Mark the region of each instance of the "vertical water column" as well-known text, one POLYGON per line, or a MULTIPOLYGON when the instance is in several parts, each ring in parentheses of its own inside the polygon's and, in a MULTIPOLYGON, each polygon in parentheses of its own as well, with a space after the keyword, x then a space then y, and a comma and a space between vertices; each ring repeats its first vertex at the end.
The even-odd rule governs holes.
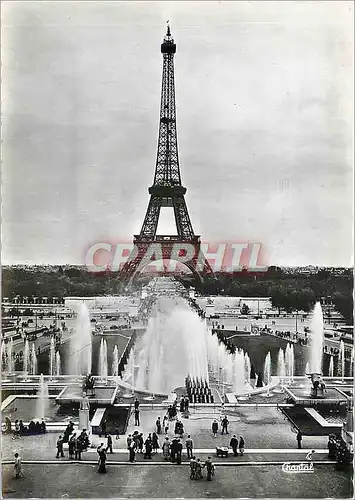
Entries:
POLYGON ((49 403, 49 397, 48 386, 47 382, 45 382, 43 374, 40 375, 39 386, 38 397, 36 403, 36 419, 44 419, 48 409, 49 403))
POLYGON ((339 354, 338 357, 338 362, 337 373, 339 377, 343 380, 345 376, 345 356, 344 343, 342 339, 340 342, 339 354))
POLYGON ((281 387, 283 387, 286 374, 285 356, 285 352, 281 347, 278 352, 277 369, 277 375, 279 378, 281 387))
POLYGON ((323 315, 321 306, 319 302, 317 302, 314 308, 312 315, 310 327, 311 332, 310 337, 309 363, 310 369, 310 373, 315 373, 322 374, 323 358, 324 329, 323 315))
POLYGON ((36 352, 35 343, 33 343, 31 349, 31 375, 36 375, 37 371, 37 359, 36 352))
POLYGON ((11 338, 8 344, 7 343, 8 348, 7 352, 8 356, 8 365, 7 370, 9 374, 10 374, 14 373, 15 369, 14 363, 13 352, 13 339, 11 336, 11 338))
POLYGON ((49 358, 49 372, 50 376, 54 376, 55 374, 55 340, 53 336, 52 335, 50 343, 49 358))
POLYGON ((99 376, 103 379, 107 379, 108 373, 107 349, 107 344, 106 339, 101 339, 99 357, 99 376))
POLYGON ((269 351, 266 356, 264 364, 264 383, 266 384, 267 388, 267 395, 269 395, 269 387, 271 380, 271 356, 270 351, 269 351))
POLYGON ((27 377, 29 373, 30 365, 30 350, 28 341, 26 338, 24 346, 23 371, 25 376, 27 377))
POLYGON ((334 357, 332 356, 330 356, 329 369, 329 374, 328 372, 329 377, 334 377, 334 357))

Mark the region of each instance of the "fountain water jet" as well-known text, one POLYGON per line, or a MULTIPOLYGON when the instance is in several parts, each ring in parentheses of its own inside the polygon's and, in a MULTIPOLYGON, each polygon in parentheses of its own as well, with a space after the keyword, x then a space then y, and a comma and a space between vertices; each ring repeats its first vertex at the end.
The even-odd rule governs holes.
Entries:
POLYGON ((60 353, 58 350, 55 355, 55 367, 56 365, 55 374, 56 376, 60 376, 61 374, 61 362, 60 353))
POLYGON ((55 372, 55 340, 53 336, 52 335, 50 342, 49 361, 49 372, 50 376, 54 376, 55 372))
POLYGON ((73 334, 70 341, 69 373, 75 375, 86 375, 91 373, 92 361, 92 347, 91 326, 89 312, 87 305, 83 302, 72 305, 77 315, 73 334))
POLYGON ((106 339, 102 338, 101 341, 100 345, 99 358, 99 375, 103 380, 107 379, 108 374, 108 370, 107 349, 107 344, 106 339))
POLYGON ((117 345, 115 345, 113 351, 112 371, 112 373, 113 376, 118 376, 118 368, 119 362, 118 349, 117 345))
POLYGON ((14 363, 13 344, 13 339, 11 336, 11 338, 7 345, 7 356, 8 354, 7 363, 7 372, 10 374, 14 373, 15 369, 14 363))
POLYGON ((36 352, 35 343, 33 343, 31 349, 31 375, 36 375, 37 371, 37 359, 36 352))
POLYGON ((43 374, 40 375, 38 397, 36 403, 36 417, 34 417, 38 420, 44 419, 48 409, 49 405, 49 400, 48 385, 44 378, 43 374))
MULTIPOLYGON (((129 357, 134 356, 138 367, 134 384, 137 389, 146 390, 152 394, 160 393, 165 394, 171 393, 174 389, 185 385, 185 379, 189 374, 192 380, 201 380, 209 382, 207 355, 207 339, 205 322, 192 310, 184 299, 177 297, 160 297, 153 306, 152 315, 149 320, 147 330, 137 342, 129 357)), ((132 365, 130 358, 127 365, 127 378, 132 365)))
POLYGON ((334 357, 332 356, 330 356, 329 369, 329 377, 334 377, 334 357))
POLYGON ((269 351, 266 356, 264 364, 264 382, 267 387, 267 393, 264 395, 266 396, 270 396, 269 387, 271 380, 271 355, 270 351, 269 351))
POLYGON ((30 350, 28 341, 27 339, 25 340, 24 349, 23 368, 24 374, 27 378, 29 372, 30 366, 30 350))
POLYGON ((249 388, 250 385, 250 380, 251 362, 249 356, 246 352, 244 355, 244 376, 245 382, 249 388))
POLYGON ((343 381, 345 376, 345 356, 344 343, 342 339, 340 342, 340 346, 338 360, 337 372, 339 377, 341 377, 342 382, 343 381))
POLYGON ((312 315, 310 327, 311 332, 310 339, 310 351, 309 362, 310 374, 322 374, 323 358, 324 329, 323 316, 321 305, 318 301, 315 305, 312 315))
POLYGON ((233 388, 235 393, 242 393, 244 392, 245 380, 245 361, 244 354, 243 350, 238 350, 235 354, 234 367, 234 386, 233 388))
POLYGON ((282 348, 280 348, 278 353, 277 366, 277 376, 279 377, 280 381, 281 388, 283 388, 285 376, 286 376, 286 374, 285 353, 282 348))
POLYGON ((290 383, 293 379, 294 375, 294 368, 295 364, 294 357, 294 347, 289 342, 286 347, 285 356, 285 366, 286 376, 289 377, 289 381, 290 383))

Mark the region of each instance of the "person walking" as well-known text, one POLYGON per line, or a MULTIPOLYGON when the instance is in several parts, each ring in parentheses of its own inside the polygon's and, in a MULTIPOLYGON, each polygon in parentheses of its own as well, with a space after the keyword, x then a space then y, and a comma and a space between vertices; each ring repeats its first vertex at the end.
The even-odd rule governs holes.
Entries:
POLYGON ((190 479, 195 480, 196 478, 196 464, 197 464, 195 456, 192 456, 190 462, 190 479))
POLYGON ((109 434, 107 434, 107 443, 106 452, 110 451, 110 454, 113 454, 113 443, 112 436, 109 434))
POLYGON ((214 475, 214 470, 215 468, 213 463, 211 459, 211 457, 207 457, 209 458, 205 461, 205 463, 203 467, 205 467, 207 471, 207 480, 210 481, 212 480, 212 475, 214 475))
POLYGON ((176 460, 177 464, 181 464, 182 456, 183 445, 182 444, 180 440, 180 439, 177 440, 176 449, 176 460))
POLYGON ((164 456, 164 460, 169 460, 170 456, 170 442, 168 437, 166 437, 164 442, 162 446, 163 456, 164 456))
POLYGON ((81 460, 82 446, 82 441, 79 435, 79 437, 75 439, 75 448, 74 446, 75 452, 75 460, 81 460))
POLYGON ((106 463, 107 457, 105 448, 103 446, 101 447, 100 448, 99 455, 98 472, 101 473, 105 473, 107 472, 106 467, 106 463))
POLYGON ((134 440, 131 441, 129 448, 129 460, 131 463, 135 461, 136 448, 136 444, 134 440))
POLYGON ((157 434, 161 434, 162 430, 162 426, 161 422, 160 417, 158 417, 156 423, 156 432, 157 434))
POLYGON ((135 410, 138 410, 139 408, 140 403, 138 399, 136 398, 134 402, 134 406, 135 410))
POLYGON ((151 456, 152 450, 152 441, 151 436, 149 433, 148 437, 145 442, 145 453, 144 458, 147 459, 152 459, 152 454, 151 456))
POLYGON ((15 453, 14 456, 14 477, 17 479, 21 477, 21 476, 24 477, 24 475, 22 469, 22 460, 18 453, 15 453))
POLYGON ((212 432, 215 438, 217 437, 218 427, 218 423, 216 419, 215 419, 212 424, 212 432))
POLYGON ((139 453, 143 454, 144 441, 143 437, 143 433, 140 433, 138 437, 138 449, 139 453))
POLYGON ((190 435, 188 435, 185 444, 186 445, 187 457, 189 459, 191 459, 193 455, 193 440, 192 440, 190 435))
POLYGON ((245 442, 243 437, 241 436, 239 436, 239 451, 241 456, 245 455, 244 454, 245 446, 245 442))
POLYGON ((237 435, 233 435, 233 436, 230 441, 230 447, 231 447, 233 451, 234 457, 237 457, 238 455, 238 440, 236 436, 237 435))
POLYGON ((69 440, 68 447, 69 455, 69 459, 73 459, 74 457, 75 448, 76 444, 76 433, 74 433, 69 440))
POLYGON ((128 450, 133 439, 131 434, 130 433, 127 437, 126 441, 127 445, 127 448, 128 450))
POLYGON ((178 440, 176 437, 172 440, 170 449, 171 457, 172 462, 175 463, 176 459, 177 449, 178 440))
POLYGON ((196 471, 195 478, 197 479, 201 479, 203 478, 202 469, 202 465, 200 460, 199 457, 196 461, 196 471))
POLYGON ((133 425, 138 426, 140 425, 140 413, 139 409, 136 409, 134 410, 135 424, 133 425))
POLYGON ((56 444, 57 448, 57 451, 56 458, 62 457, 66 456, 64 455, 63 446, 63 439, 61 435, 60 435, 58 439, 56 444))
POLYGON ((296 438, 298 446, 298 449, 301 449, 302 447, 302 434, 300 430, 299 429, 296 437, 296 438))
POLYGON ((159 444, 159 441, 158 436, 156 432, 153 432, 152 437, 152 450, 156 453, 158 452, 156 451, 160 448, 159 444))
POLYGON ((163 421, 164 426, 163 424, 163 426, 165 434, 167 434, 169 429, 169 421, 167 416, 164 417, 165 421, 163 421))
POLYGON ((224 432, 229 435, 228 430, 228 426, 229 422, 227 418, 227 416, 224 416, 221 423, 222 425, 222 429, 221 433, 223 436, 224 432))

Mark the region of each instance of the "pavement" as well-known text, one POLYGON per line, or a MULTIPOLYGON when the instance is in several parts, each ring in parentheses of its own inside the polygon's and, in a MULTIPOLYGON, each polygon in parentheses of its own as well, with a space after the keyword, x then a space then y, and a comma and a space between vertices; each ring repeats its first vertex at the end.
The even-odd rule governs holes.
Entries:
POLYGON ((190 498, 352 498, 352 482, 348 473, 335 470, 333 464, 314 464, 314 473, 292 474, 284 472, 281 464, 269 465, 260 464, 254 467, 231 467, 226 465, 221 467, 217 464, 215 474, 212 481, 206 481, 206 475, 199 481, 190 481, 188 466, 172 466, 168 464, 161 464, 157 467, 145 465, 114 465, 108 463, 107 474, 98 474, 96 463, 72 464, 38 465, 25 464, 23 468, 24 477, 16 480, 12 478, 12 467, 7 465, 3 466, 3 498, 173 498, 177 499, 190 498))
MULTIPOLYGON (((20 498, 207 498, 233 498, 237 497, 252 498, 352 498, 351 473, 336 470, 334 462, 329 460, 327 450, 327 438, 323 436, 305 436, 302 443, 304 450, 297 449, 296 435, 291 430, 291 425, 276 407, 241 407, 225 409, 230 422, 228 435, 218 434, 215 439, 211 432, 212 421, 221 417, 218 408, 196 408, 188 419, 183 419, 185 430, 183 443, 189 433, 194 441, 194 454, 203 461, 211 455, 216 467, 216 473, 212 481, 190 481, 189 476, 188 460, 184 449, 181 466, 164 460, 160 450, 149 459, 144 459, 143 455, 136 454, 136 462, 130 464, 126 444, 126 436, 136 430, 147 434, 154 431, 157 417, 163 418, 165 410, 140 407, 140 426, 134 426, 134 415, 130 417, 126 434, 118 439, 113 436, 114 454, 108 454, 107 474, 98 474, 96 445, 106 440, 97 436, 91 436, 94 447, 83 453, 81 461, 69 460, 67 450, 64 458, 56 459, 56 441, 59 433, 49 433, 37 436, 26 436, 16 439, 9 435, 2 436, 2 461, 3 495, 5 499, 20 498), (243 435, 246 444, 245 455, 236 457, 231 454, 225 458, 216 458, 215 446, 228 446, 232 434, 243 435), (305 462, 307 451, 315 449, 313 464, 315 473, 292 474, 285 472, 281 466, 286 462, 305 462), (13 460, 15 451, 22 457, 24 477, 19 479, 13 478, 13 460)), ((170 440, 174 435, 172 421, 168 434, 170 440)), ((160 445, 166 436, 160 434, 160 445)))

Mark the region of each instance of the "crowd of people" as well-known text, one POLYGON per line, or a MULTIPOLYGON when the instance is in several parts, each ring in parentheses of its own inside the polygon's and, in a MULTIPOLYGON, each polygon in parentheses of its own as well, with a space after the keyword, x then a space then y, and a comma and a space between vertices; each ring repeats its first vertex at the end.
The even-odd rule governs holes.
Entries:
POLYGON ((22 436, 28 435, 45 434, 46 432, 46 425, 43 419, 40 421, 35 421, 31 420, 27 426, 25 426, 22 419, 16 419, 13 426, 10 418, 6 416, 4 420, 4 434, 12 434, 12 438, 16 439, 22 436))

